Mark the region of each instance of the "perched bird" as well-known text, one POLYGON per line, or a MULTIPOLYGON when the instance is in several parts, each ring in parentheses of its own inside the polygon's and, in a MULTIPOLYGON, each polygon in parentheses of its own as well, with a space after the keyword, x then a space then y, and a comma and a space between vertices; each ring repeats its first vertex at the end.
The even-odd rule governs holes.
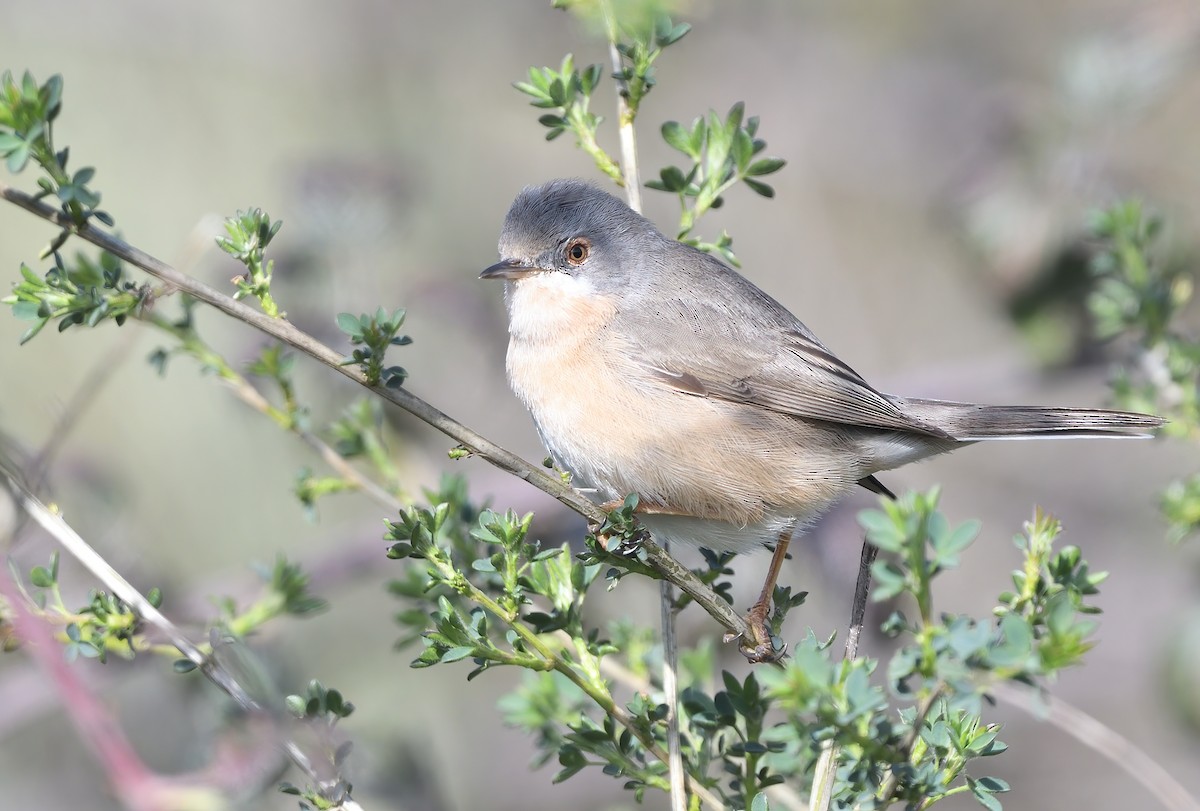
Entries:
POLYGON ((609 508, 636 493, 640 523, 656 538, 723 551, 741 552, 775 546, 768 580, 747 618, 752 636, 742 646, 752 660, 772 659, 775 653, 766 624, 774 583, 792 534, 857 485, 890 495, 873 474, 984 440, 1073 437, 1145 437, 1164 422, 1156 416, 1103 410, 985 405, 900 397, 879 392, 822 344, 809 329, 773 298, 714 257, 667 237, 619 199, 579 180, 557 180, 521 191, 509 210, 498 242, 501 261, 484 270, 480 278, 504 280, 509 320, 508 377, 556 464, 609 508))

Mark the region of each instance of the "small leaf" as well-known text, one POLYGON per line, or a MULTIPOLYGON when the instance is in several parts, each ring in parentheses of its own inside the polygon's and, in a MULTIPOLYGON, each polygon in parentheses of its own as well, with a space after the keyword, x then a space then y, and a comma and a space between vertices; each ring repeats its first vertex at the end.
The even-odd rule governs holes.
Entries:
POLYGON ((994 793, 999 793, 1008 792, 1010 788, 1009 784, 1001 778, 987 776, 989 777, 978 778, 977 783, 983 790, 994 793))
POLYGON ((302 718, 306 715, 307 703, 307 699, 302 696, 293 694, 288 696, 285 701, 285 706, 290 713, 298 718, 302 718))
POLYGON ((748 170, 749 162, 752 156, 752 141, 748 133, 744 130, 737 130, 733 137, 731 150, 735 165, 739 172, 746 173, 748 170))
POLYGON ((747 177, 743 179, 747 186, 760 195, 767 198, 773 198, 775 193, 773 187, 747 177))
POLYGON ((787 163, 784 159, 773 157, 769 157, 758 160, 748 166, 746 172, 748 175, 757 176, 774 173, 784 167, 787 163))
POLYGON ((673 148, 695 159, 699 157, 698 152, 693 149, 691 135, 682 125, 675 121, 667 121, 662 126, 661 130, 664 140, 673 148))
POLYGON ((358 317, 348 313, 339 313, 336 317, 336 323, 340 330, 352 337, 361 334, 363 327, 358 317))
POLYGON ((973 543, 980 531, 982 524, 977 520, 970 520, 957 527, 954 531, 941 536, 936 546, 938 552, 945 555, 954 555, 964 550, 973 543))
POLYGON ((459 646, 448 649, 441 657, 440 660, 443 663, 450 663, 462 660, 470 656, 474 653, 474 649, 469 646, 459 646))

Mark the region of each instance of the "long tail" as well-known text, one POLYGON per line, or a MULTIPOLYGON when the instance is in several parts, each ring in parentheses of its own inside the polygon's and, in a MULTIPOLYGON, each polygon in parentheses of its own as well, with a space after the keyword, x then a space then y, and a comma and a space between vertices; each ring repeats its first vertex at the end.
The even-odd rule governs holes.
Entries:
POLYGON ((1148 438, 1153 436, 1153 430, 1163 425, 1166 421, 1154 415, 1106 410, 1050 407, 997 406, 897 397, 892 399, 906 412, 922 422, 942 429, 956 440, 965 442, 990 440, 1086 437, 1111 438, 1148 438))

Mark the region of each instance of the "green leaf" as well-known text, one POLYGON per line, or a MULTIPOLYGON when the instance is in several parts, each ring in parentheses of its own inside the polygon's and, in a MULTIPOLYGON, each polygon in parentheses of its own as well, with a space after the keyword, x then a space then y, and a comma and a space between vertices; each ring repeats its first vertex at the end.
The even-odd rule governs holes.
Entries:
POLYGON ((1009 784, 1000 777, 986 777, 978 778, 976 782, 982 789, 988 792, 997 793, 1009 792, 1010 788, 1009 784))
POLYGON ((954 555, 964 550, 971 545, 979 534, 982 524, 977 520, 968 520, 949 533, 941 535, 938 539, 935 547, 938 552, 944 555, 954 555))
MULTIPOLYGON (((677 42, 685 36, 691 31, 691 25, 687 23, 680 23, 675 25, 666 33, 657 37, 656 42, 660 48, 664 48, 677 42)), ((669 18, 666 22, 670 23, 669 18)))
POLYGON ((474 648, 470 646, 458 646, 451 648, 441 655, 440 661, 443 663, 452 663, 472 656, 474 652, 474 648))
POLYGON ((670 146, 696 160, 700 157, 698 149, 693 148, 692 136, 682 125, 675 121, 667 121, 662 126, 661 130, 663 138, 670 146))
POLYGON ((989 811, 1002 811, 1002 805, 988 789, 983 786, 982 781, 978 781, 968 778, 968 785, 971 792, 974 797, 979 804, 989 811))
POLYGON ((663 190, 677 193, 683 191, 687 185, 687 180, 682 171, 678 167, 672 166, 664 167, 660 172, 661 183, 663 190))
POLYGON ((726 118, 724 125, 724 134, 727 141, 732 142, 735 134, 741 127, 744 115, 745 106, 744 102, 739 101, 732 106, 726 118))
POLYGON ((857 517, 858 523, 866 531, 868 540, 874 545, 883 551, 892 552, 900 552, 904 548, 905 534, 903 530, 890 515, 880 510, 862 510, 857 517))
POLYGON ((339 329, 349 336, 355 336, 361 334, 363 326, 359 318, 350 313, 339 313, 336 317, 336 322, 339 329))
POLYGON ((595 88, 598 84, 603 72, 603 67, 599 64, 592 64, 581 73, 581 84, 583 93, 590 96, 595 88))
POLYGON ((744 130, 739 129, 734 134, 731 147, 731 151, 734 162, 739 172, 746 173, 753 153, 752 141, 750 135, 744 130))
POLYGON ((760 195, 767 198, 773 198, 775 193, 772 186, 747 177, 742 179, 748 187, 760 195))
POLYGON ((784 159, 773 157, 769 157, 758 160, 748 166, 746 172, 748 175, 757 176, 774 173, 784 167, 787 163, 784 159))
POLYGON ((307 699, 302 696, 293 694, 286 697, 285 702, 285 706, 290 713, 298 718, 302 718, 306 715, 307 703, 307 699))
POLYGON ((20 320, 30 321, 35 320, 39 317, 40 302, 34 301, 30 301, 18 300, 11 305, 11 309, 13 316, 20 320))
POLYGON ((27 164, 30 156, 29 148, 27 144, 23 144, 9 153, 6 162, 7 170, 14 174, 21 172, 27 164))
POLYGON ((34 337, 49 323, 49 318, 45 318, 24 332, 19 339, 19 345, 23 345, 30 341, 34 337))
POLYGON ((890 599, 902 593, 906 587, 906 574, 890 561, 876 561, 872 566, 872 574, 876 584, 871 595, 873 601, 878 602, 890 599))
POLYGON ((539 102, 544 102, 548 103, 551 101, 549 96, 544 89, 529 83, 521 82, 517 82, 512 85, 517 90, 538 100, 532 103, 537 106, 539 102))

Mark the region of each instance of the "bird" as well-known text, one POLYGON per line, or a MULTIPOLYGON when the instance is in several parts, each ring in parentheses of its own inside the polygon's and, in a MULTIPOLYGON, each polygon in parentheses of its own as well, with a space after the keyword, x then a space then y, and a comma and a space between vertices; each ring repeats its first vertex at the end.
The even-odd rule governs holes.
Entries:
POLYGON ((1094 409, 987 405, 896 396, 879 391, 823 344, 812 331, 779 302, 716 257, 667 236, 620 199, 580 179, 560 179, 522 189, 507 212, 498 243, 499 261, 480 273, 482 279, 504 281, 509 335, 505 366, 511 388, 530 414, 553 463, 571 476, 571 483, 610 510, 635 494, 637 520, 655 539, 727 552, 775 549, 766 583, 746 617, 749 631, 740 648, 753 661, 773 661, 781 650, 766 624, 773 590, 791 538, 856 486, 892 496, 875 474, 982 441, 1074 437, 1148 437, 1165 421, 1153 415, 1094 409))

